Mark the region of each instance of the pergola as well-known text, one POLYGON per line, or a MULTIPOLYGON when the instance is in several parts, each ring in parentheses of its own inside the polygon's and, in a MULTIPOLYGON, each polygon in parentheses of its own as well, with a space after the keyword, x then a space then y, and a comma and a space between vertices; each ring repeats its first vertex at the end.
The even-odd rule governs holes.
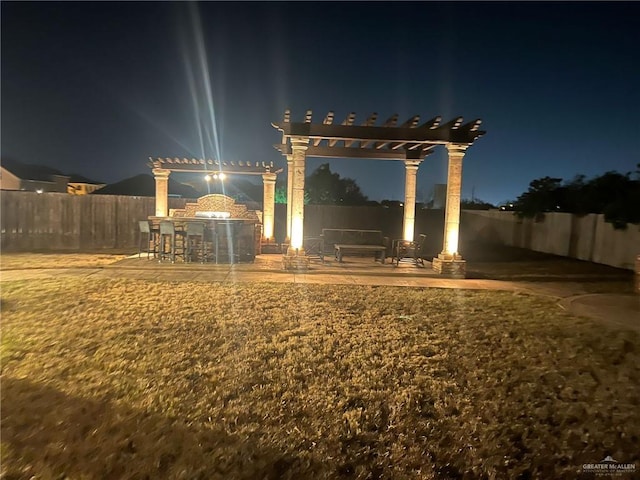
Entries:
POLYGON ((403 238, 410 241, 414 239, 415 207, 417 170, 422 161, 439 145, 446 146, 448 153, 448 171, 443 250, 433 261, 433 268, 437 273, 465 276, 465 262, 458 251, 462 173, 462 161, 467 148, 485 132, 480 130, 481 119, 463 124, 463 118, 459 117, 443 124, 439 116, 420 124, 420 117, 416 115, 399 125, 397 113, 380 125, 376 125, 377 113, 372 113, 361 125, 355 125, 355 113, 351 113, 339 125, 334 123, 334 112, 329 112, 321 123, 312 123, 312 111, 307 111, 303 122, 292 122, 290 110, 286 110, 282 121, 271 125, 282 133, 282 142, 274 146, 286 157, 288 178, 287 233, 291 243, 286 256, 291 257, 288 265, 296 266, 296 256, 301 264, 304 255, 303 240, 305 157, 348 158, 399 160, 405 164, 405 193, 403 227, 403 238))
POLYGON ((225 174, 258 175, 262 176, 264 185, 263 202, 263 241, 269 242, 274 237, 275 185, 277 175, 282 169, 274 170, 273 162, 228 162, 210 159, 164 158, 149 158, 148 164, 154 174, 156 189, 156 216, 165 218, 168 214, 168 180, 171 172, 185 172, 205 175, 210 174, 225 174))

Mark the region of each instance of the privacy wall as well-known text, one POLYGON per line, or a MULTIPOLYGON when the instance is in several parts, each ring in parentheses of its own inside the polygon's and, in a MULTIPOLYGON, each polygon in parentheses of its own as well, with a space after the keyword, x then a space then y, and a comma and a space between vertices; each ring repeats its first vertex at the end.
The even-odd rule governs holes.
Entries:
MULTIPOLYGON (((128 251, 137 249, 139 234, 138 220, 144 219, 155 213, 155 199, 151 197, 140 197, 97 195, 74 196, 63 193, 39 193, 23 191, 2 191, 0 195, 1 220, 0 225, 2 251, 36 252, 41 251, 94 251, 106 249, 128 251)), ((170 208, 183 208, 188 199, 170 198, 169 204, 170 208)))
MULTIPOLYGON (((132 253, 137 251, 139 235, 138 220, 145 219, 156 211, 154 197, 140 197, 97 195, 75 196, 62 193, 42 193, 3 190, 0 194, 0 248, 4 251, 36 252, 41 251, 84 251, 115 250, 132 253)), ((561 213, 547 214, 543 221, 537 222, 532 219, 519 220, 512 212, 465 210, 461 218, 461 240, 467 244, 476 240, 523 248, 596 262, 633 270, 636 255, 640 254, 640 225, 629 225, 627 230, 616 230, 599 215, 579 216, 561 213)), ((402 237, 402 207, 306 205, 304 217, 305 236, 318 236, 324 228, 349 228, 382 230, 383 234, 391 239, 402 237)), ((441 249, 444 217, 442 210, 427 210, 417 209, 416 214, 415 235, 427 234, 427 253, 437 255, 441 249)), ((286 226, 286 205, 278 204, 275 211, 276 241, 284 242, 286 226)), ((169 198, 169 208, 183 208, 189 199, 169 198)))
POLYGON ((465 228, 465 235, 473 235, 478 239, 493 243, 524 248, 633 270, 636 256, 640 253, 640 225, 629 224, 626 230, 615 230, 611 224, 606 222, 603 214, 591 214, 582 216, 566 213, 547 213, 540 222, 533 219, 519 219, 513 212, 493 211, 476 211, 468 210, 463 212, 462 223, 465 228))
MULTIPOLYGON (((2 250, 27 252, 48 251, 83 251, 116 250, 133 253, 137 251, 139 235, 138 221, 155 214, 155 198, 142 197, 99 195, 73 196, 65 194, 12 191, 2 191, 0 195, 1 220, 0 225, 2 250)), ((378 229, 391 239, 402 237, 403 208, 363 207, 349 207, 318 205, 306 205, 305 210, 305 236, 318 236, 324 228, 378 229)), ((434 255, 442 248, 443 210, 417 210, 415 234, 428 233, 434 255)), ((286 229, 286 204, 277 204, 275 214, 275 235, 278 242, 284 242, 286 229)), ((183 208, 189 199, 169 198, 169 208, 183 208)))

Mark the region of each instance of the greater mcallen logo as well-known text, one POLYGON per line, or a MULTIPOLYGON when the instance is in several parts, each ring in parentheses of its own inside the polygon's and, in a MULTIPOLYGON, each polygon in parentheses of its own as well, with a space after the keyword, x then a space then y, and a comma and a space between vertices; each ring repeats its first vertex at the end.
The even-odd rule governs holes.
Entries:
POLYGON ((598 476, 598 474, 611 476, 612 474, 623 475, 621 474, 634 473, 636 470, 636 465, 633 463, 621 463, 617 461, 610 456, 606 456, 603 460, 598 463, 587 463, 582 465, 582 473, 594 473, 598 476))

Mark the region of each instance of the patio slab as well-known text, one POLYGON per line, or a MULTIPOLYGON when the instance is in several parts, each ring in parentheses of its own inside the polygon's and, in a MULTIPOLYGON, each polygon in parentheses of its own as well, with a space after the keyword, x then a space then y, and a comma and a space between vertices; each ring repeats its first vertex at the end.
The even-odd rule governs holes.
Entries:
POLYGON ((157 281, 238 283, 236 282, 266 282, 308 284, 328 284, 484 290, 488 289, 519 292, 545 296, 556 299, 561 307, 576 315, 592 318, 609 327, 640 330, 640 296, 631 294, 634 273, 610 267, 553 256, 538 262, 511 261, 503 256, 500 261, 484 263, 470 262, 469 277, 464 279, 445 278, 435 273, 427 261, 424 268, 407 262, 394 267, 391 263, 382 264, 361 258, 346 259, 342 264, 331 259, 323 263, 316 259, 311 259, 309 268, 301 271, 283 270, 282 255, 259 255, 254 263, 232 264, 162 263, 133 255, 115 263, 93 268, 39 268, 9 269, 0 271, 0 281, 32 280, 47 279, 62 276, 89 276, 101 278, 122 278, 157 281), (604 288, 606 291, 593 292, 594 288, 604 288))

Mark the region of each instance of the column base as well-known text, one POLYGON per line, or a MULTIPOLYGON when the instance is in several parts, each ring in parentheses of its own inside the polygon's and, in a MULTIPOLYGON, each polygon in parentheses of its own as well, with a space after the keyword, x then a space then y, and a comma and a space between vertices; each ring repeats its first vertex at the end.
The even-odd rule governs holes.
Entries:
POLYGON ((447 276, 453 278, 466 278, 466 261, 462 259, 462 256, 458 254, 450 254, 440 253, 438 256, 433 258, 432 265, 433 270, 438 274, 447 276))
POLYGON ((309 265, 309 258, 306 256, 303 248, 296 249, 289 247, 286 254, 283 257, 283 265, 284 269, 289 270, 303 270, 308 269, 309 265))

